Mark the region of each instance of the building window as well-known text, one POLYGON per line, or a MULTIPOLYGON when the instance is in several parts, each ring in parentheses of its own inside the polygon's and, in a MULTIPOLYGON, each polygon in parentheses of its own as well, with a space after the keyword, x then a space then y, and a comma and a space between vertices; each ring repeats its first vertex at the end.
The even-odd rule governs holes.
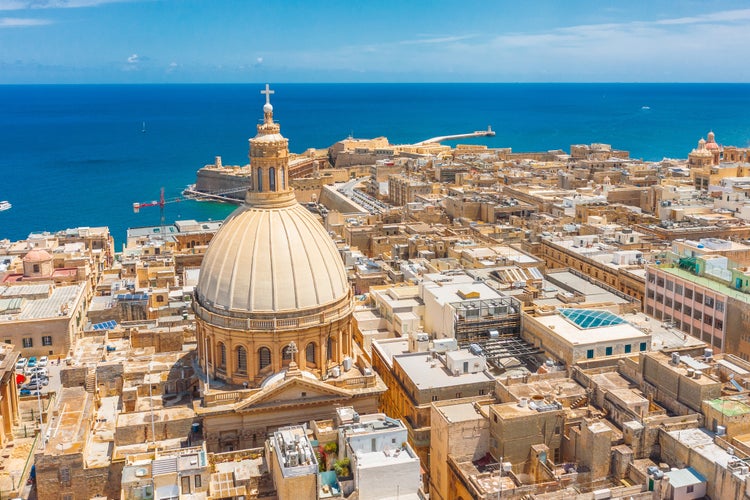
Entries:
POLYGON ((259 369, 262 370, 267 367, 271 365, 271 352, 269 348, 265 347, 261 347, 258 351, 259 361, 259 369))
POLYGON ((59 480, 62 486, 69 487, 71 483, 70 467, 61 467, 59 470, 59 480))
POLYGON ((243 346, 238 346, 236 349, 236 355, 237 363, 236 367, 238 372, 247 372, 247 352, 243 346))
POLYGON ((715 319, 715 321, 714 325, 716 329, 724 331, 723 330, 723 321, 719 319, 715 319))
POLYGON ((655 297, 655 293, 653 289, 649 289, 648 291, 647 289, 647 296, 649 299, 653 299, 655 297))
POLYGON ((432 401, 435 402, 439 400, 437 395, 433 395, 431 398, 432 401))
POLYGON ((42 345, 45 346, 51 346, 52 344, 52 336, 42 336, 42 345))
POLYGON ((718 301, 718 299, 715 304, 715 309, 720 312, 723 312, 724 310, 724 304, 722 301, 718 301))
POLYGON ((688 288, 689 289, 685 289, 685 293, 684 295, 686 299, 692 299, 693 297, 693 290, 688 288))
POLYGON ((587 351, 586 358, 589 359, 593 359, 594 357, 594 350, 592 349, 588 349, 587 351))
POLYGON ((611 356, 613 353, 613 347, 611 346, 607 346, 605 349, 605 353, 607 356, 611 356))
POLYGON ((712 324, 713 326, 713 317, 710 315, 706 314, 703 319, 704 323, 711 326, 712 324))
POLYGON ((461 392, 457 392, 455 397, 456 399, 460 399, 461 397, 461 392))
POLYGON ((40 268, 39 264, 33 264, 33 273, 38 273, 40 272, 40 268))
POLYGON ((648 279, 649 283, 655 283, 655 274, 651 273, 648 274, 648 279))
POLYGON ((686 488, 686 492, 689 493, 693 493, 694 491, 694 485, 688 485, 686 488))
POLYGON ((702 293, 698 292, 696 292, 695 295, 695 302, 699 304, 703 303, 704 297, 702 293))
POLYGON ((675 289, 675 294, 680 295, 684 294, 683 293, 683 286, 680 284, 676 284, 675 289))
POLYGON ((674 282, 667 280, 666 283, 666 289, 670 291, 672 291, 674 286, 674 282))
POLYGON ((673 304, 672 299, 668 297, 666 298, 665 299, 665 307, 670 308, 672 308, 673 304))
POLYGON ((664 287, 665 281, 663 277, 657 277, 656 284, 659 287, 664 287))
POLYGON ((688 317, 690 317, 692 314, 692 308, 688 306, 684 306, 683 311, 684 315, 688 317))
POLYGON ((269 187, 270 191, 276 191, 276 189, 275 168, 271 167, 269 170, 269 187))
POLYGON ((646 308, 646 314, 649 315, 653 315, 653 307, 649 305, 647 305, 646 308))
POLYGON ((639 350, 641 351, 645 351, 647 347, 647 343, 645 342, 641 342, 639 346, 639 350))
POLYGON ((656 295, 656 302, 661 304, 662 302, 663 304, 663 298, 664 298, 662 294, 658 293, 656 295))
POLYGON ((624 347, 624 352, 627 353, 631 353, 632 349, 632 345, 630 344, 626 344, 624 347))
POLYGON ((219 368, 224 369, 226 369, 226 347, 224 343, 220 342, 218 346, 219 348, 219 368))
POLYGON ((705 296, 704 303, 707 307, 713 308, 714 306, 714 299, 713 297, 705 296))
POLYGON ((33 347, 33 339, 31 338, 23 338, 22 341, 23 348, 29 348, 33 347))
POLYGON ((680 302, 675 301, 674 304, 674 310, 677 312, 681 312, 682 310, 682 303, 680 302))
POLYGON ((200 475, 195 475, 194 478, 194 484, 195 488, 200 488, 202 485, 202 480, 200 475))
POLYGON ((480 389, 479 391, 479 395, 484 395, 485 393, 485 389, 480 389))
POLYGON ((310 364, 314 364, 315 363, 316 347, 314 343, 310 342, 306 347, 306 362, 310 364))
POLYGON ((700 310, 695 309, 693 312, 693 317, 698 320, 702 319, 702 314, 700 310))

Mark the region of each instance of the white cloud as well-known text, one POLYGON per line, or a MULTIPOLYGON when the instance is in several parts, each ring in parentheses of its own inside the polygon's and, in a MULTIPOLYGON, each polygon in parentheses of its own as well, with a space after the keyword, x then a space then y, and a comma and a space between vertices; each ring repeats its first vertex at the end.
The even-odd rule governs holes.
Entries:
POLYGON ((478 35, 460 35, 456 36, 431 36, 422 38, 418 38, 413 40, 405 40, 398 43, 404 45, 436 44, 451 43, 465 40, 474 38, 478 35))
POLYGON ((0 10, 19 10, 42 9, 53 9, 74 8, 93 7, 104 4, 132 1, 134 0, 0 0, 0 10))
POLYGON ((2 17, 0 20, 0 28, 26 27, 47 25, 52 24, 52 21, 45 19, 22 18, 2 17))
POLYGON ((127 62, 130 64, 137 64, 139 61, 140 63, 140 58, 138 54, 133 54, 127 58, 127 62))

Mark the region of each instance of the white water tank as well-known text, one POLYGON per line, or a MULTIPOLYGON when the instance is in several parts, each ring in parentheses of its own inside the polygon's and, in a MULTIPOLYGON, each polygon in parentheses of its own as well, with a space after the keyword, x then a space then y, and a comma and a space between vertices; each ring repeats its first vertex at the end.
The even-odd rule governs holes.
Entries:
POLYGON ((342 363, 344 371, 348 371, 351 369, 352 365, 352 358, 348 356, 346 356, 345 358, 344 356, 342 363))
POLYGON ((337 365, 336 367, 333 367, 331 371, 331 374, 333 378, 338 378, 340 375, 340 369, 337 365))

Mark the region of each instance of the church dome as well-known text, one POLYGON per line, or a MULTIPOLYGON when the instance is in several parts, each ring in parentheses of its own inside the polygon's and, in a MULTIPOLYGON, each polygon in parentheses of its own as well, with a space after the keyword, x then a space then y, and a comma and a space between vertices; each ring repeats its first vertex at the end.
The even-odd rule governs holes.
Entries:
POLYGON ((349 287, 342 260, 334 244, 322 226, 309 211, 293 201, 286 206, 269 209, 243 205, 230 215, 212 240, 204 258, 197 288, 197 299, 202 306, 215 313, 237 317, 250 317, 254 315, 315 309, 347 299, 349 287))
POLYGON ((44 262, 52 260, 52 256, 44 249, 35 249, 30 251, 21 259, 25 262, 44 262))
MULTIPOLYGON (((281 135, 279 125, 274 120, 269 97, 273 92, 266 85, 263 123, 258 125, 258 134, 250 140, 250 156, 253 182, 246 195, 245 203, 231 214, 211 241, 203 260, 198 284, 195 293, 198 304, 215 315, 263 320, 272 318, 283 319, 285 326, 291 327, 291 318, 304 318, 307 325, 314 317, 321 321, 323 314, 350 308, 350 290, 344 265, 335 245, 320 222, 305 208, 298 203, 288 180, 288 140, 281 135)), ((263 329, 259 323, 253 329, 263 329)))

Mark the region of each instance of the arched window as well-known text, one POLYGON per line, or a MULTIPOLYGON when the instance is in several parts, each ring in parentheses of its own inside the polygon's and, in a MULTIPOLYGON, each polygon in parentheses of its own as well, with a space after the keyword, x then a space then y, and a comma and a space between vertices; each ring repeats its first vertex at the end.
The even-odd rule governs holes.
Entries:
POLYGON ((258 168, 257 171, 257 192, 262 192, 263 188, 262 168, 258 168))
POLYGON ((329 335, 327 342, 327 359, 332 361, 333 357, 333 340, 329 335))
POLYGON ((267 367, 271 365, 271 352, 269 348, 265 347, 261 347, 258 351, 259 361, 259 369, 262 370, 267 367))
POLYGON ((276 168, 273 167, 269 168, 269 188, 271 192, 276 191, 276 186, 275 169, 276 168))
POLYGON ((226 369, 226 348, 225 344, 220 342, 218 345, 219 349, 219 368, 224 369, 226 369))
POLYGON ((282 167, 280 168, 281 180, 281 190, 285 190, 286 188, 285 175, 285 171, 284 167, 282 167))
POLYGON ((236 349, 236 370, 239 372, 247 372, 247 354, 245 348, 242 346, 238 346, 236 349))
POLYGON ((306 354, 306 360, 307 364, 315 364, 315 352, 316 348, 315 344, 311 342, 307 345, 305 350, 306 354))
POLYGON ((292 360, 293 358, 291 350, 289 345, 288 345, 283 348, 282 349, 282 364, 285 366, 289 364, 292 360))

